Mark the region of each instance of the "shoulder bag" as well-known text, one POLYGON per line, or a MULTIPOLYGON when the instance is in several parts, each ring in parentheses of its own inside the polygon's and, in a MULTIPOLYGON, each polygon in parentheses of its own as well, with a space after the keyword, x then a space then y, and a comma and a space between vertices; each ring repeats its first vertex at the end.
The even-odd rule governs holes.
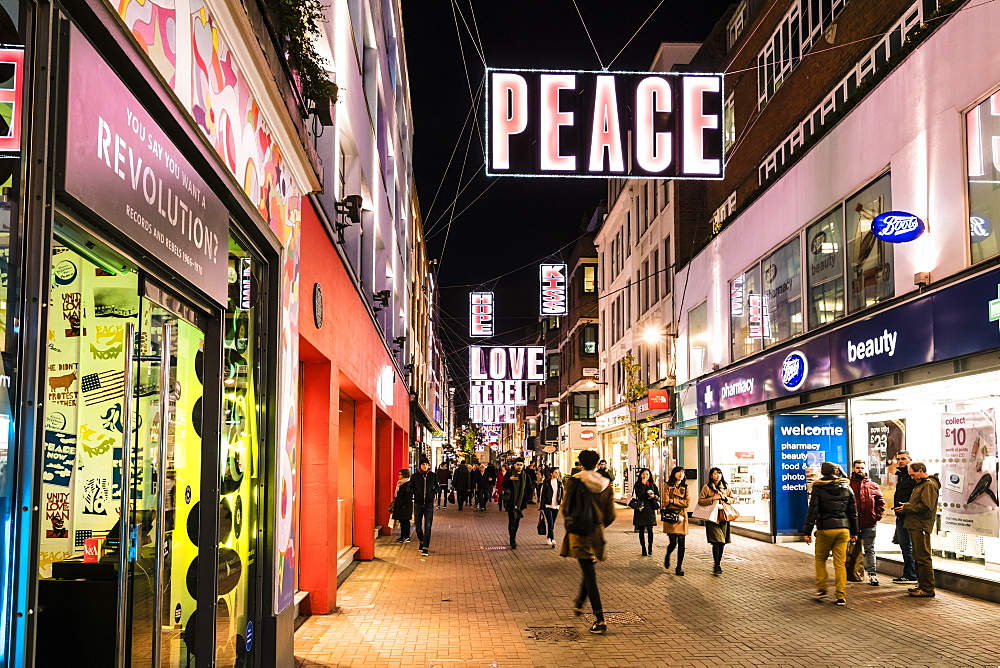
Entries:
POLYGON ((734 521, 740 517, 740 513, 728 502, 723 501, 719 503, 719 511, 718 516, 720 522, 730 522, 734 521))
POLYGON ((662 508, 660 511, 660 515, 661 521, 672 524, 676 524, 681 522, 682 518, 679 513, 671 511, 667 508, 662 508))

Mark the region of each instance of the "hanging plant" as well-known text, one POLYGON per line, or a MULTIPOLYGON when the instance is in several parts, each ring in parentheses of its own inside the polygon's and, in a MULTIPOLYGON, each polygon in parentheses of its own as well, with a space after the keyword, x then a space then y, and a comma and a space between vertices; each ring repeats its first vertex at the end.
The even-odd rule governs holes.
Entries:
POLYGON ((337 101, 339 87, 330 80, 322 58, 315 49, 314 41, 321 37, 319 26, 325 20, 323 15, 324 5, 320 0, 267 0, 268 5, 274 14, 284 38, 284 44, 290 67, 298 77, 303 95, 320 106, 337 101))

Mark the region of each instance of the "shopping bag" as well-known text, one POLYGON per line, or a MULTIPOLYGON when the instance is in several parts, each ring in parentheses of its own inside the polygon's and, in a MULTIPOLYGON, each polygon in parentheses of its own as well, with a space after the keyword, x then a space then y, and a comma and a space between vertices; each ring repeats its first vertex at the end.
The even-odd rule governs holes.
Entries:
POLYGON ((707 506, 698 504, 690 516, 713 522, 718 523, 717 517, 719 508, 719 502, 715 500, 712 504, 707 506))
POLYGON ((719 522, 730 522, 734 521, 740 517, 740 513, 730 504, 727 502, 719 502, 718 519, 719 522))
POLYGON ((448 496, 448 502, 453 504, 456 503, 456 495, 454 490, 451 490, 448 496))
POLYGON ((850 544, 847 559, 846 568, 848 580, 854 582, 863 582, 865 574, 865 567, 863 557, 863 541, 859 538, 858 540, 850 544))
POLYGON ((537 527, 537 534, 543 536, 547 534, 547 528, 546 521, 544 516, 544 512, 540 511, 539 516, 537 527))

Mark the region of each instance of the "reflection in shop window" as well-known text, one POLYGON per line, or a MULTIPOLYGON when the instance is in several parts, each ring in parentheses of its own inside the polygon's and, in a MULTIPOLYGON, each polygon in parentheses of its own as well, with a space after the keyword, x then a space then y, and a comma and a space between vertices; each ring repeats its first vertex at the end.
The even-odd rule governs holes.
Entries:
POLYGON ((846 230, 848 253, 849 307, 852 312, 875 305, 894 295, 893 272, 893 252, 891 244, 876 238, 871 230, 872 221, 880 214, 892 210, 890 174, 886 174, 845 202, 846 230))
POLYGON ((970 209, 969 233, 972 263, 977 263, 1000 254, 1000 241, 995 226, 1000 220, 1000 139, 1000 90, 970 111, 967 116, 969 211, 970 209))
POLYGON ((733 360, 740 359, 763 349, 763 339, 770 336, 770 316, 766 302, 766 296, 762 291, 760 265, 756 263, 753 267, 730 281, 729 288, 733 360))
POLYGON ((770 321, 770 337, 766 343, 769 345, 786 340, 803 332, 803 324, 801 290, 800 237, 796 237, 762 260, 763 287, 770 321))
POLYGON ((707 301, 688 312, 689 369, 689 378, 697 378, 708 371, 708 330, 707 301))
POLYGON ((805 241, 807 261, 807 274, 809 298, 809 327, 816 327, 833 321, 844 316, 844 278, 843 209, 839 205, 835 210, 807 229, 805 241))

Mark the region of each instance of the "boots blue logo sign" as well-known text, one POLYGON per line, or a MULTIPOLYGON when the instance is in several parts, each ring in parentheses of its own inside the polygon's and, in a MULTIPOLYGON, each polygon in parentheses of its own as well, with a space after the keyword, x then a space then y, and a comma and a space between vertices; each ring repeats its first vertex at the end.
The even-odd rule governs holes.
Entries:
POLYGON ((915 240, 925 231, 924 221, 910 213, 899 211, 890 211, 877 216, 872 223, 872 231, 875 237, 890 243, 903 243, 915 240))
POLYGON ((780 373, 780 379, 783 386, 790 391, 797 391, 804 383, 808 374, 808 362, 806 356, 801 352, 797 350, 788 354, 783 361, 780 373))

